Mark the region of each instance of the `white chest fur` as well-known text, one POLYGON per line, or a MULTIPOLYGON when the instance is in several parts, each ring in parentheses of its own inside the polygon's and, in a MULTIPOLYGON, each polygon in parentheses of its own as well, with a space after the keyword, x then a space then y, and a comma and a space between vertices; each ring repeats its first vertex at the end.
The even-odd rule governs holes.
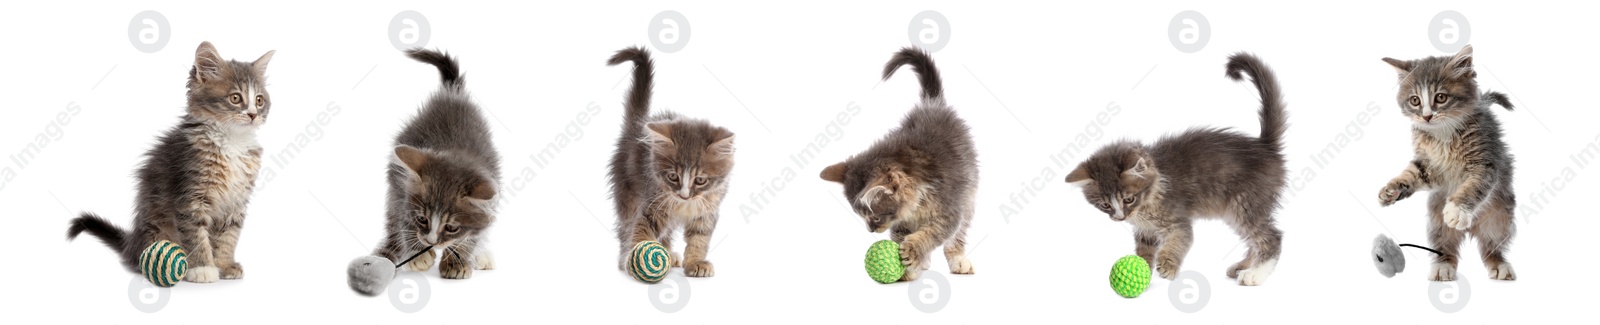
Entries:
POLYGON ((197 135, 207 140, 202 142, 211 145, 201 145, 202 155, 210 156, 216 165, 212 166, 214 172, 212 181, 213 187, 207 191, 213 200, 213 212, 220 216, 234 216, 241 215, 252 192, 259 167, 261 148, 256 139, 254 129, 246 127, 221 127, 204 129, 197 135))

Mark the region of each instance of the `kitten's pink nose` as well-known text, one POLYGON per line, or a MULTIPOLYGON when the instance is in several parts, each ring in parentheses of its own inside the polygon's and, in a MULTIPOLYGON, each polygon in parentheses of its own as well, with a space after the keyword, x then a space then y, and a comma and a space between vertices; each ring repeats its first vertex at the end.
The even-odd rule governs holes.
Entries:
POLYGON ((256 119, 258 116, 258 114, 256 113, 247 113, 247 116, 252 120, 256 119))
POLYGON ((1431 119, 1435 116, 1431 115, 1424 115, 1423 117, 1426 123, 1427 122, 1431 122, 1431 119))

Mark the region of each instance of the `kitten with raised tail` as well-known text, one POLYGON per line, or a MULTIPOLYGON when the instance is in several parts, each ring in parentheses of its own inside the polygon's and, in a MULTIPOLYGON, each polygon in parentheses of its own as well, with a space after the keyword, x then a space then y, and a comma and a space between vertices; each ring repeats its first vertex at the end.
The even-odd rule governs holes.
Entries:
POLYGON ((734 162, 734 132, 704 120, 685 117, 673 112, 650 113, 653 78, 653 62, 648 51, 638 46, 617 51, 606 63, 610 66, 631 62, 635 65, 632 84, 625 101, 625 115, 608 175, 617 218, 616 229, 620 249, 618 267, 625 270, 630 252, 634 245, 643 241, 656 241, 667 247, 672 265, 681 267, 688 277, 709 277, 714 275, 713 265, 707 258, 710 240, 719 218, 720 204, 728 192, 729 178, 734 162), (671 250, 673 233, 681 228, 686 246, 681 255, 671 250))
POLYGON ((917 74, 922 91, 920 99, 897 128, 893 129, 866 150, 839 163, 826 167, 819 176, 824 180, 843 185, 844 195, 852 208, 864 221, 868 231, 874 233, 889 232, 892 241, 899 243, 901 262, 907 268, 900 281, 915 281, 921 272, 930 268, 928 261, 933 250, 942 246, 951 274, 974 274, 974 265, 965 255, 966 233, 974 217, 978 177, 977 152, 968 126, 945 101, 940 75, 929 53, 909 46, 895 53, 885 67, 881 77, 886 81, 902 66, 908 66, 917 74))
POLYGON ((1516 204, 1513 189, 1513 158, 1505 142, 1499 121, 1491 112, 1491 106, 1497 104, 1510 111, 1514 107, 1503 93, 1479 90, 1475 81, 1472 46, 1468 45, 1451 57, 1438 56, 1406 61, 1389 58, 1382 59, 1398 71, 1399 90, 1396 98, 1402 113, 1411 120, 1414 155, 1403 171, 1380 190, 1379 201, 1382 206, 1388 206, 1419 191, 1431 191, 1427 207, 1429 236, 1432 246, 1444 254, 1435 257, 1429 277, 1432 281, 1452 281, 1456 279, 1461 244, 1467 234, 1477 239, 1481 257, 1491 279, 1515 281, 1516 275, 1505 255, 1515 234, 1514 213, 1516 204))
POLYGON ((497 186, 501 176, 498 153, 493 145, 489 126, 477 105, 469 97, 457 61, 447 54, 431 50, 415 49, 406 52, 410 58, 436 66, 443 82, 396 137, 387 173, 386 235, 373 253, 397 263, 422 250, 421 255, 405 265, 412 271, 427 271, 437 261, 441 277, 448 279, 469 279, 475 270, 492 270, 496 264, 486 245, 487 230, 495 220, 497 186))
POLYGON ((1282 139, 1287 125, 1284 105, 1274 73, 1253 54, 1240 53, 1230 56, 1226 68, 1226 76, 1237 81, 1249 75, 1258 91, 1261 100, 1259 137, 1225 128, 1198 127, 1163 137, 1151 144, 1122 140, 1102 147, 1066 176, 1066 182, 1081 189, 1086 201, 1116 221, 1126 221, 1134 226, 1135 251, 1163 278, 1171 280, 1177 276, 1193 241, 1192 223, 1198 219, 1214 218, 1223 220, 1243 239, 1248 248, 1244 259, 1229 267, 1225 274, 1244 286, 1262 285, 1274 269, 1280 256, 1282 233, 1275 225, 1274 216, 1287 175, 1282 139))
POLYGON ((163 240, 179 243, 187 252, 188 266, 183 280, 202 283, 243 278, 244 268, 235 260, 235 252, 260 164, 262 149, 256 139, 257 129, 264 124, 271 110, 272 100, 266 88, 265 71, 275 51, 269 51, 252 62, 225 60, 210 42, 202 42, 196 51, 194 62, 187 78, 186 110, 178 125, 166 131, 147 154, 135 173, 139 182, 132 229, 126 230, 93 213, 86 212, 69 222, 68 240, 84 232, 94 235, 118 254, 124 267, 136 274, 139 255, 150 244, 163 240))

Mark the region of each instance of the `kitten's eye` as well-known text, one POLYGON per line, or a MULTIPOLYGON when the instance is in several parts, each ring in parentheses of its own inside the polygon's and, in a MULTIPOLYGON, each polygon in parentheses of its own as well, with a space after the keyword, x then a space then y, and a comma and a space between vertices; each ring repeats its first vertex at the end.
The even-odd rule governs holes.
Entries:
POLYGON ((1444 103, 1448 100, 1448 96, 1443 93, 1439 93, 1435 95, 1434 99, 1434 103, 1436 104, 1440 104, 1444 103))
POLYGON ((459 231, 460 229, 459 227, 453 224, 449 224, 451 225, 446 225, 444 228, 445 231, 449 233, 455 233, 459 231))
POLYGON ((707 182, 706 178, 702 177, 696 177, 694 180, 694 184, 697 186, 703 186, 707 184, 707 182))
POLYGON ((1415 96, 1411 96, 1409 100, 1410 105, 1415 106, 1420 106, 1421 102, 1419 97, 1415 96))
POLYGON ((265 100, 264 96, 258 95, 255 99, 255 104, 258 108, 265 105, 265 100))
POLYGON ((418 215, 415 219, 415 220, 418 224, 427 225, 429 222, 429 218, 428 218, 424 215, 418 215))
POLYGON ((1126 204, 1132 204, 1136 202, 1137 198, 1133 196, 1130 196, 1123 199, 1123 203, 1126 204))
POLYGON ((671 182, 676 183, 680 181, 680 176, 676 173, 668 173, 667 175, 667 179, 671 182))
POLYGON ((229 100, 231 104, 237 105, 241 103, 243 99, 241 95, 236 93, 230 96, 229 100))
POLYGON ((1110 204, 1105 202, 1102 202, 1097 205, 1098 209, 1104 210, 1108 210, 1112 209, 1110 204))

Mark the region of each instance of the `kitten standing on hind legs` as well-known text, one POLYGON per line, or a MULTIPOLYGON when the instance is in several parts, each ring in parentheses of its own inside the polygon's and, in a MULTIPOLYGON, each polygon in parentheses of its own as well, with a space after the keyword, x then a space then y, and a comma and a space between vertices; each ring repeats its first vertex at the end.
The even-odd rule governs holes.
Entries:
POLYGON ((608 175, 617 216, 616 231, 620 246, 618 268, 626 271, 629 256, 634 245, 644 241, 657 241, 667 247, 670 254, 672 233, 682 227, 685 246, 683 255, 671 254, 673 266, 681 266, 688 277, 709 277, 714 275, 714 267, 707 258, 711 237, 720 215, 720 204, 728 191, 729 176, 734 162, 734 134, 726 128, 716 126, 704 120, 685 117, 673 112, 663 112, 649 116, 653 82, 653 62, 648 51, 638 46, 617 51, 608 61, 608 66, 634 62, 633 83, 626 98, 624 120, 608 175))
POLYGON ((1202 218, 1221 218, 1247 243, 1246 257, 1229 268, 1226 274, 1243 286, 1262 285, 1274 270, 1280 255, 1282 234, 1275 224, 1274 216, 1282 190, 1287 182, 1282 140, 1287 125, 1284 107, 1274 73, 1254 55, 1240 53, 1230 56, 1226 69, 1228 78, 1241 81, 1248 74, 1258 90, 1261 99, 1259 136, 1253 137, 1230 129, 1200 127, 1164 137, 1149 145, 1126 139, 1102 147, 1066 176, 1066 182, 1082 189, 1086 201, 1116 221, 1127 221, 1135 227, 1135 250, 1162 278, 1175 279, 1193 242, 1192 220, 1202 218))
POLYGON ((901 245, 900 257, 906 269, 901 281, 914 281, 930 266, 927 262, 933 249, 942 246, 952 274, 975 274, 975 268, 965 254, 966 233, 975 213, 975 198, 978 179, 977 154, 969 127, 944 100, 941 78, 931 57, 924 51, 909 47, 895 53, 884 69, 882 78, 887 79, 902 66, 909 65, 917 74, 922 90, 921 99, 897 127, 864 151, 842 162, 826 167, 819 176, 824 180, 841 184, 852 208, 865 222, 869 232, 890 232, 891 240, 901 245))
POLYGON ((1431 191, 1427 205, 1429 238, 1433 247, 1443 253, 1435 257, 1428 279, 1436 281, 1453 281, 1457 276, 1460 246, 1467 234, 1477 239, 1481 256, 1490 278, 1498 280, 1516 280, 1516 274, 1504 255, 1516 231, 1514 222, 1515 198, 1512 188, 1513 158, 1504 140, 1500 124, 1490 110, 1495 103, 1510 111, 1513 107, 1504 94, 1491 91, 1478 92, 1473 65, 1473 49, 1469 44, 1452 57, 1438 56, 1406 61, 1389 58, 1382 59, 1397 70, 1400 90, 1396 98, 1403 112, 1412 122, 1413 159, 1398 176, 1391 180, 1379 193, 1380 206, 1388 206, 1419 191, 1431 191))
POLYGON ((138 274, 139 256, 146 247, 162 239, 176 243, 187 251, 188 268, 183 280, 203 283, 226 279, 241 279, 245 273, 242 264, 235 261, 235 250, 259 168, 262 149, 256 139, 256 131, 266 120, 273 104, 266 88, 265 70, 275 51, 269 51, 253 62, 224 60, 210 42, 204 42, 197 48, 187 84, 187 109, 179 124, 166 132, 146 155, 136 174, 139 182, 132 230, 124 230, 93 213, 86 212, 71 221, 68 233, 69 240, 84 232, 90 233, 119 254, 124 267, 138 274))

